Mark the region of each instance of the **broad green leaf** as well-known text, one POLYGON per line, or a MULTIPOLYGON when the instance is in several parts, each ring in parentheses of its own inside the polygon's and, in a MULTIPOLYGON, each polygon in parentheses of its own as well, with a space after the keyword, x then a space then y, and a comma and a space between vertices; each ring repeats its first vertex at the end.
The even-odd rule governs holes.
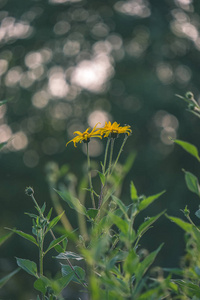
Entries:
POLYGON ((198 180, 196 176, 191 173, 187 171, 183 170, 185 174, 185 179, 187 186, 189 190, 195 193, 200 197, 200 188, 198 180))
POLYGON ((35 238, 31 235, 25 233, 19 230, 12 229, 6 228, 7 229, 8 229, 17 234, 33 243, 37 246, 38 246, 38 243, 37 243, 35 238))
POLYGON ((144 259, 139 265, 135 273, 136 281, 138 283, 139 283, 143 276, 146 272, 150 266, 154 261, 157 255, 161 249, 163 245, 162 243, 155 251, 151 253, 146 257, 144 259))
POLYGON ((186 232, 188 233, 192 233, 193 225, 182 220, 182 219, 175 217, 168 216, 166 213, 166 217, 171 220, 171 221, 175 223, 186 232))
POLYGON ((199 162, 200 160, 200 158, 198 153, 198 149, 196 148, 197 147, 187 142, 175 139, 176 140, 172 139, 173 142, 179 145, 186 151, 196 158, 199 162))
POLYGON ((47 227, 47 232, 55 226, 59 221, 62 217, 63 213, 64 215, 64 210, 62 213, 50 221, 47 227))
POLYGON ((47 249, 44 254, 44 255, 50 250, 60 243, 65 239, 66 239, 66 236, 68 235, 64 235, 52 241, 47 249))
POLYGON ((120 231, 126 235, 128 234, 129 226, 128 222, 125 220, 124 220, 120 217, 116 215, 110 213, 109 215, 112 221, 120 230, 120 231))
POLYGON ((148 229, 149 227, 150 229, 150 227, 159 217, 165 213, 165 211, 162 212, 156 216, 149 218, 140 225, 137 232, 137 236, 142 236, 144 232, 145 233, 148 229))
POLYGON ((9 233, 4 235, 5 236, 0 237, 0 245, 2 245, 9 237, 13 235, 13 232, 9 233))
POLYGON ((95 218, 97 215, 99 211, 100 210, 96 209, 90 208, 92 209, 88 209, 87 212, 87 216, 92 219, 96 219, 95 218))
POLYGON ((80 202, 77 198, 72 195, 66 190, 62 192, 58 191, 59 190, 54 189, 60 196, 64 201, 66 201, 71 208, 82 214, 87 215, 87 211, 86 209, 80 202))
POLYGON ((22 268, 24 270, 31 275, 36 276, 34 277, 38 278, 37 270, 37 266, 35 262, 25 259, 16 258, 18 266, 22 268))
POLYGON ((150 196, 144 199, 139 203, 138 208, 140 211, 145 209, 146 208, 157 199, 166 192, 164 191, 162 191, 162 192, 155 195, 150 196))
POLYGON ((138 200, 138 197, 136 188, 133 182, 134 181, 131 181, 130 188, 130 192, 131 198, 134 202, 138 200))
POLYGON ((126 217, 129 217, 127 216, 127 212, 129 208, 130 207, 126 207, 122 201, 118 198, 116 196, 112 195, 112 197, 111 195, 112 199, 118 206, 119 207, 126 217))
POLYGON ((85 270, 78 266, 74 266, 74 271, 75 269, 76 275, 74 272, 69 265, 67 265, 61 264, 62 268, 61 271, 62 269, 62 275, 65 276, 72 273, 73 274, 72 281, 78 282, 79 283, 84 281, 85 279, 85 270), (77 273, 78 277, 76 276, 77 273))
POLYGON ((20 268, 18 268, 11 273, 7 275, 1 279, 0 280, 0 288, 1 288, 6 284, 8 280, 14 276, 15 274, 19 272, 20 268))
POLYGON ((44 294, 46 294, 46 289, 47 291, 46 287, 46 284, 42 278, 38 278, 34 283, 34 288, 44 294))
POLYGON ((55 257, 58 259, 73 259, 78 260, 78 261, 83 259, 83 257, 78 254, 75 253, 70 251, 66 251, 65 253, 61 253, 57 256, 55 257))
POLYGON ((176 279, 176 280, 173 281, 177 284, 178 284, 179 288, 181 288, 188 297, 191 297, 188 299, 195 299, 194 296, 198 297, 197 299, 199 299, 200 297, 200 292, 199 285, 198 285, 194 283, 189 281, 176 279))

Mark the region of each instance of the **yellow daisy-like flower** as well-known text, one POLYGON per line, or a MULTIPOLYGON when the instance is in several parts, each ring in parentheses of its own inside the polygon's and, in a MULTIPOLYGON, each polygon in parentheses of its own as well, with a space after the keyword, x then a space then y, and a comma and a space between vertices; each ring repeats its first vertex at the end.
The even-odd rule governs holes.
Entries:
POLYGON ((100 133, 100 130, 96 130, 96 126, 100 123, 97 123, 94 128, 93 128, 91 132, 89 132, 90 128, 91 127, 87 128, 82 134, 80 131, 76 131, 72 134, 76 134, 77 136, 73 138, 73 139, 68 142, 67 142, 66 146, 71 142, 75 143, 74 144, 74 147, 78 147, 75 145, 80 142, 80 144, 83 140, 84 143, 89 143, 91 137, 98 137, 102 139, 102 137, 100 133))
POLYGON ((111 138, 115 138, 119 135, 117 134, 126 133, 128 135, 130 135, 132 132, 129 125, 123 126, 119 126, 121 125, 116 122, 115 121, 112 125, 110 121, 108 122, 109 123, 105 122, 105 126, 102 128, 100 128, 101 135, 104 135, 104 137, 108 137, 110 135, 111 138))

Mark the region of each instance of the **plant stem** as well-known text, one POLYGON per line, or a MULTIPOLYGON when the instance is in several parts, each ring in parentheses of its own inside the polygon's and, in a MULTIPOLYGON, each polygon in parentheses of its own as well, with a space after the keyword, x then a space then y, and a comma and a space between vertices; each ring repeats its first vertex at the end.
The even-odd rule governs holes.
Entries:
POLYGON ((91 192, 91 196, 93 207, 94 208, 96 208, 95 204, 94 195, 92 182, 91 173, 91 166, 89 154, 89 150, 88 143, 86 144, 87 146, 87 155, 88 169, 88 173, 90 188, 91 192))
POLYGON ((105 175, 106 166, 107 160, 108 150, 110 142, 110 138, 108 137, 106 145, 105 153, 104 158, 103 170, 101 171, 103 171, 103 175, 105 175))
POLYGON ((108 175, 108 177, 111 173, 112 162, 113 152, 115 139, 113 138, 112 137, 111 142, 110 156, 109 160, 108 175))
POLYGON ((127 139, 128 139, 128 135, 125 135, 125 137, 122 144, 117 157, 113 166, 110 174, 112 174, 112 173, 114 170, 118 161, 123 150, 123 148, 125 144, 127 139))

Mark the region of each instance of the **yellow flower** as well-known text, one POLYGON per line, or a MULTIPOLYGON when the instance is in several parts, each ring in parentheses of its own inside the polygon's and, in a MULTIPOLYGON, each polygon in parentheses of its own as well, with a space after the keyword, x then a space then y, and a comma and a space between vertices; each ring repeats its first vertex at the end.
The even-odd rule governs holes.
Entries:
POLYGON ((126 133, 128 135, 130 135, 132 132, 129 125, 123 126, 119 126, 121 125, 116 122, 115 121, 112 125, 110 121, 108 122, 109 123, 105 122, 105 126, 102 128, 100 128, 101 135, 104 135, 104 137, 108 137, 110 134, 111 138, 115 138, 119 135, 117 134, 126 133))
POLYGON ((75 143, 74 144, 74 147, 76 147, 76 145, 79 141, 81 144, 82 140, 84 143, 89 143, 91 137, 97 137, 102 138, 100 134, 100 130, 96 130, 96 126, 100 123, 97 123, 91 132, 89 132, 90 127, 88 128, 82 133, 80 131, 76 131, 72 134, 76 134, 77 136, 73 138, 73 139, 68 142, 67 142, 66 146, 71 142, 75 143))

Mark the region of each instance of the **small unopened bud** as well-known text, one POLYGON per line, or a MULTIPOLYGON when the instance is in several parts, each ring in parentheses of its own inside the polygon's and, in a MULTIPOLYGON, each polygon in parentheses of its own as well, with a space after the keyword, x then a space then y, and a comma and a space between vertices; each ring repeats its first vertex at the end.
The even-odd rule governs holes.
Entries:
POLYGON ((192 92, 188 91, 185 96, 186 98, 190 100, 194 99, 194 96, 192 92))
POLYGON ((29 195, 27 196, 32 196, 34 193, 34 191, 32 187, 27 187, 25 190, 25 194, 29 195))

